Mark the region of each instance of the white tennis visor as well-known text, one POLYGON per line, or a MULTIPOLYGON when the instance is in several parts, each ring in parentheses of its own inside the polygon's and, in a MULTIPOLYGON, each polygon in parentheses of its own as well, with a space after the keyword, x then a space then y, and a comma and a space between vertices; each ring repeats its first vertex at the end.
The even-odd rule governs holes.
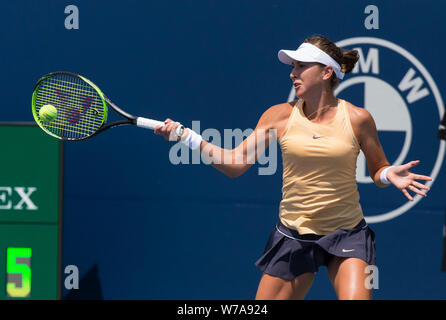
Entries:
POLYGON ((280 50, 278 53, 278 57, 281 62, 287 64, 291 65, 293 61, 310 62, 317 62, 332 67, 338 79, 342 80, 345 74, 341 72, 341 67, 335 60, 322 50, 316 46, 309 43, 302 43, 295 51, 291 50, 280 50))

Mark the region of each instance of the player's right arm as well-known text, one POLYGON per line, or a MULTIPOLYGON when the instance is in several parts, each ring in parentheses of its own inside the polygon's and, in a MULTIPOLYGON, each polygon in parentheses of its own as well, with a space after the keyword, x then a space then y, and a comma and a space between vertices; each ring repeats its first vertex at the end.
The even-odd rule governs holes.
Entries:
MULTIPOLYGON (((272 139, 279 137, 282 131, 287 118, 286 114, 289 113, 289 104, 282 104, 273 106, 266 110, 260 118, 254 131, 236 147, 232 149, 228 149, 222 148, 207 141, 203 140, 200 145, 200 152, 203 158, 215 168, 229 177, 234 178, 241 175, 252 166, 265 151, 272 139)), ((162 135, 168 140, 169 134, 179 125, 166 118, 166 126, 155 128, 155 133, 162 135)), ((186 129, 184 134, 188 136, 190 129, 186 129)))
POLYGON ((269 108, 260 118, 256 127, 253 132, 236 147, 230 150, 228 149, 222 148, 203 139, 200 146, 200 153, 212 166, 229 177, 234 178, 241 175, 250 168, 265 151, 268 147, 270 142, 270 132, 272 132, 271 112, 269 108))

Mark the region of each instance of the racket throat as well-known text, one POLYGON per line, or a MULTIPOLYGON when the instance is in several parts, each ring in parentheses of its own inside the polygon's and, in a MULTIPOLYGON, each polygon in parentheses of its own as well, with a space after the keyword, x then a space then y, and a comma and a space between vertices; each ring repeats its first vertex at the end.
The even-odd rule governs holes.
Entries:
MULTIPOLYGON (((133 122, 134 121, 138 118, 126 112, 121 109, 110 100, 106 97, 105 98, 105 99, 108 105, 109 105, 117 112, 121 115, 130 120, 133 122)), ((137 122, 133 123, 136 124, 136 123, 137 122)))

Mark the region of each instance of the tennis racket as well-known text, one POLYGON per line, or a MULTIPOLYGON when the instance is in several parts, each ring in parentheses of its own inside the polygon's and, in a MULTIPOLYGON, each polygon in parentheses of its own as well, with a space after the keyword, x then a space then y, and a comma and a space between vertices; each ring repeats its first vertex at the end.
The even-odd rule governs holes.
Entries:
MULTIPOLYGON (((55 72, 46 75, 39 79, 34 88, 32 98, 32 110, 34 118, 38 125, 48 134, 59 139, 71 141, 76 141, 85 140, 111 128, 124 125, 134 125, 144 128, 153 130, 159 125, 163 126, 164 122, 146 118, 134 116, 124 111, 117 106, 109 99, 104 94, 94 83, 82 76, 68 72, 55 72), (40 109, 47 105, 55 107, 57 111, 57 116, 50 120, 43 118, 39 115, 40 109), (125 119, 107 124, 108 106, 125 119)), ((179 140, 184 131, 184 126, 180 125, 176 129, 171 140, 179 140)))

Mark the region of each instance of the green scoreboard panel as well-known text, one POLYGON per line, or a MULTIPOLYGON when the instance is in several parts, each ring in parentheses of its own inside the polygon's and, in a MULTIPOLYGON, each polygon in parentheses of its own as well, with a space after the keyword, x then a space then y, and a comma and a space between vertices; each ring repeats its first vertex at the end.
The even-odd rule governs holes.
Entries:
POLYGON ((62 142, 45 134, 37 125, 29 123, 0 123, 1 148, 0 167, 0 299, 60 299, 61 258, 62 158, 62 142))

